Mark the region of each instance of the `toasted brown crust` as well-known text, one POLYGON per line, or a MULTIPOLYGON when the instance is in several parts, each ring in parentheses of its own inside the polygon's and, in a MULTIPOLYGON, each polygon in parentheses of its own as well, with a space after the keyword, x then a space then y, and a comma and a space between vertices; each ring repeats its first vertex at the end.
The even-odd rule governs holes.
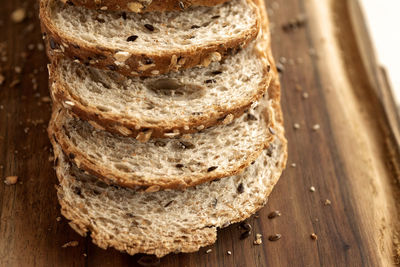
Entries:
POLYGON ((122 116, 99 110, 94 106, 89 104, 83 104, 79 96, 70 94, 69 85, 63 82, 56 71, 57 65, 57 59, 54 59, 52 64, 49 69, 51 78, 50 89, 53 100, 59 104, 70 110, 77 116, 90 122, 95 128, 104 130, 125 136, 135 137, 143 131, 143 129, 147 132, 151 131, 151 138, 166 138, 165 133, 178 133, 175 137, 183 134, 194 133, 212 126, 223 124, 226 117, 231 114, 236 118, 240 117, 251 105, 259 100, 265 93, 271 80, 270 65, 266 61, 263 70, 263 79, 258 86, 256 94, 249 99, 243 100, 235 106, 225 109, 220 106, 214 106, 213 111, 199 115, 192 115, 186 119, 176 119, 172 118, 168 121, 159 121, 156 123, 149 123, 140 117, 122 116))
MULTIPOLYGON (((101 46, 90 46, 77 40, 72 39, 68 36, 63 35, 55 26, 52 22, 48 13, 48 8, 49 0, 40 0, 40 15, 42 31, 48 48, 48 56, 51 58, 59 56, 66 56, 79 61, 84 64, 89 64, 94 67, 113 70, 127 76, 154 76, 182 69, 191 68, 197 66, 206 66, 216 58, 225 58, 230 51, 246 47, 249 42, 256 38, 259 31, 260 23, 260 19, 257 19, 255 25, 248 29, 238 38, 233 38, 195 46, 191 46, 186 49, 172 49, 161 54, 153 54, 142 51, 128 51, 131 55, 125 62, 124 67, 120 67, 116 65, 114 55, 120 51, 101 46), (147 65, 142 64, 150 59, 153 64, 147 65), (178 65, 177 61, 181 62, 178 65)), ((259 13, 257 8, 254 4, 254 0, 247 0, 257 15, 259 18, 259 13)))
POLYGON ((131 0, 103 0, 99 1, 89 0, 59 0, 65 3, 73 3, 74 5, 81 6, 91 9, 110 10, 121 11, 134 12, 143 13, 141 12, 160 11, 183 11, 188 8, 192 6, 215 6, 223 3, 229 0, 152 0, 149 5, 145 3, 149 1, 131 0))

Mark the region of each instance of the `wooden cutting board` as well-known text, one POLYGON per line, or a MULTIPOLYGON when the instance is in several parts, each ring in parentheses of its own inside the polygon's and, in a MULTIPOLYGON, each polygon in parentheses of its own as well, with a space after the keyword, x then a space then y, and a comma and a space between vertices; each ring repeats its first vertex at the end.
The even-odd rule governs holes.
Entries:
MULTIPOLYGON (((282 102, 289 145, 289 157, 288 166, 265 207, 248 221, 253 227, 253 235, 242 241, 237 224, 219 231, 216 245, 201 249, 198 253, 170 255, 161 259, 160 266, 392 266, 400 263, 399 224, 400 199, 399 180, 399 159, 400 121, 383 71, 378 65, 356 0, 267 0, 273 36, 273 51, 282 71, 282 102), (278 209, 282 215, 274 219, 268 219, 268 213, 278 209), (255 233, 261 233, 263 244, 253 245, 255 233), (268 241, 268 235, 281 234, 281 239, 274 242, 268 241), (310 239, 313 232, 318 240, 310 239)), ((42 49, 36 1, 14 1, 0 0, 0 63, 0 178, 16 174, 19 178, 17 185, 0 184, 0 266, 136 266, 143 255, 129 256, 110 249, 105 251, 93 245, 90 238, 82 238, 69 227, 67 221, 61 217, 54 187, 56 180, 51 161, 50 147, 45 130, 50 113, 47 83, 46 59, 42 49), (11 12, 22 7, 27 11, 24 22, 14 23, 10 18, 11 12), (78 246, 62 248, 69 241, 78 241, 78 246)))

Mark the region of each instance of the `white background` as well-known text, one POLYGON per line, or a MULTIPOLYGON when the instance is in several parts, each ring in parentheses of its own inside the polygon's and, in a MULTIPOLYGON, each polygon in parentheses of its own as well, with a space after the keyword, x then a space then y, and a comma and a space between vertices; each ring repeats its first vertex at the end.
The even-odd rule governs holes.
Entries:
POLYGON ((395 92, 397 104, 400 105, 400 0, 359 0, 363 7, 366 20, 369 27, 370 33, 375 45, 377 55, 380 62, 387 70, 392 87, 395 92))

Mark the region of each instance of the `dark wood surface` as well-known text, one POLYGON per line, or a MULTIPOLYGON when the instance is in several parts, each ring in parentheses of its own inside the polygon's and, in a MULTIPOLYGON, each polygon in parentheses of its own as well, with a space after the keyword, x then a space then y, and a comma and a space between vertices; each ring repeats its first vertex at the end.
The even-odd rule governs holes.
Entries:
MULTIPOLYGON (((334 0, 268 0, 273 38, 274 57, 283 63, 282 84, 282 102, 289 145, 288 167, 270 197, 268 204, 257 215, 247 221, 253 226, 253 234, 262 233, 263 245, 253 245, 254 236, 239 241, 240 232, 236 224, 218 232, 217 244, 201 249, 198 253, 170 255, 161 259, 161 266, 390 266, 400 262, 399 225, 399 147, 399 118, 384 76, 376 61, 364 22, 356 1, 334 0), (307 21, 298 28, 283 27, 303 14, 307 21), (271 220, 266 217, 273 210, 281 210, 282 216, 271 220), (268 241, 268 236, 276 233, 282 234, 282 238, 275 242, 268 241), (310 233, 316 233, 318 240, 310 239, 310 233), (313 131, 314 124, 321 125, 319 130, 313 131), (298 130, 293 127, 296 122, 301 126, 298 130), (310 191, 311 186, 315 186, 315 192, 310 191), (204 253, 211 247, 212 252, 204 253), (326 206, 327 198, 331 204, 326 206)), ((41 40, 37 16, 37 3, 33 1, 14 1, 0 0, 0 52, 0 74, 6 78, 0 88, 0 179, 16 174, 19 178, 17 185, 0 184, 0 266, 137 266, 142 255, 129 256, 110 249, 105 251, 93 245, 90 238, 82 238, 69 227, 67 221, 61 217, 54 187, 56 180, 51 161, 50 146, 45 131, 50 112, 48 98, 46 58, 40 46, 41 40), (27 12, 26 20, 15 24, 10 18, 11 11, 23 7, 27 12), (79 241, 78 247, 61 248, 68 241, 79 241)))

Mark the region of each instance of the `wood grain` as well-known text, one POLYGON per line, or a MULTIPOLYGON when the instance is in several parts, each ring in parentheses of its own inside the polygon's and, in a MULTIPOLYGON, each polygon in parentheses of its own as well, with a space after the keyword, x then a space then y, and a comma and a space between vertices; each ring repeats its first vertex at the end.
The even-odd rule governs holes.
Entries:
MULTIPOLYGON (((282 85, 282 101, 289 144, 289 161, 288 167, 269 199, 269 203, 256 216, 248 220, 255 232, 263 234, 263 245, 253 245, 254 236, 239 241, 240 232, 236 224, 218 232, 217 244, 201 249, 198 253, 170 255, 161 259, 161 266, 392 266, 400 260, 394 244, 399 233, 399 135, 399 118, 383 73, 377 63, 357 2, 353 0, 271 0, 267 2, 273 30, 273 47, 276 60, 283 62, 282 85), (301 14, 306 16, 306 25, 292 29, 283 26, 301 14), (271 220, 266 217, 272 210, 281 210, 282 216, 271 220), (279 232, 283 237, 275 242, 268 241, 268 236, 279 232), (312 241, 310 233, 317 233, 318 240, 312 241), (312 130, 315 124, 321 125, 319 131, 312 130), (293 127, 296 122, 301 126, 298 130, 293 127), (315 192, 310 191, 311 186, 315 186, 315 192), (211 247, 212 252, 204 253, 211 247), (327 198, 331 204, 326 206, 327 198)), ((0 42, 6 44, 7 59, 0 64, 0 72, 6 79, 0 88, 0 178, 18 174, 20 182, 15 185, 0 184, 0 266, 137 266, 142 255, 129 256, 110 249, 105 251, 93 245, 90 238, 82 238, 71 229, 65 219, 57 220, 60 215, 54 187, 56 180, 50 158, 50 147, 45 131, 51 105, 43 97, 48 96, 46 61, 45 54, 36 47, 41 41, 36 2, 12 1, 0 0, 0 42), (24 6, 28 15, 24 22, 16 24, 10 20, 10 12, 24 6), (80 244, 75 247, 62 248, 63 244, 75 240, 80 244), (14 67, 22 67, 22 73, 17 73, 14 67), (19 84, 12 86, 15 80, 20 80, 19 84)))

